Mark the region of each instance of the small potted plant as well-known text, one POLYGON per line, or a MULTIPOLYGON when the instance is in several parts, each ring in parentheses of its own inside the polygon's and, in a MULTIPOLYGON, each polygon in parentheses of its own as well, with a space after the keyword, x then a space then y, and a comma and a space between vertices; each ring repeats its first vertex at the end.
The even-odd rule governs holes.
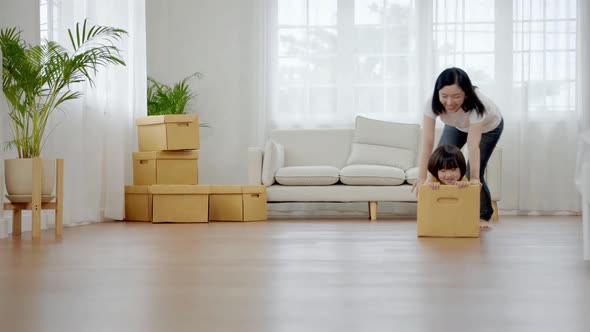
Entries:
MULTIPOLYGON (((201 73, 197 72, 173 84, 173 86, 167 85, 157 81, 151 77, 148 77, 147 92, 147 102, 148 116, 155 115, 182 114, 187 114, 189 110, 189 104, 197 95, 191 91, 188 82, 193 78, 201 79, 203 76, 201 73)), ((204 123, 200 123, 199 127, 209 127, 204 123)))
MULTIPOLYGON (((74 31, 68 29, 71 45, 71 51, 54 41, 48 41, 40 45, 30 45, 22 38, 21 33, 17 28, 0 29, 0 49, 2 53, 2 89, 8 104, 8 113, 11 120, 12 138, 8 143, 9 147, 17 151, 18 160, 5 160, 5 176, 8 195, 13 197, 30 195, 31 187, 32 157, 40 157, 47 134, 46 129, 51 114, 67 102, 82 97, 82 92, 73 89, 77 83, 93 82, 93 77, 100 68, 112 65, 125 65, 119 49, 115 44, 128 32, 118 28, 97 25, 89 26, 86 19, 82 24, 76 24, 74 31)), ((44 160, 43 164, 43 195, 50 195, 54 185, 54 161, 44 160)))

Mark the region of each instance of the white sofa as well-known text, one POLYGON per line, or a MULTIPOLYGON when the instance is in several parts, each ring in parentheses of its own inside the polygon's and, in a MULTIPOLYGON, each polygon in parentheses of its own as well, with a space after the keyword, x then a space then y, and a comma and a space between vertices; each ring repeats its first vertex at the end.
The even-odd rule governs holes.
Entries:
MULTIPOLYGON (((411 191, 411 184, 417 175, 417 165, 420 135, 420 129, 417 125, 409 130, 396 131, 404 134, 404 137, 398 137, 412 154, 412 166, 402 171, 402 179, 383 185, 381 181, 382 166, 378 166, 376 170, 367 165, 364 176, 351 179, 345 175, 347 163, 351 162, 351 148, 358 139, 358 131, 355 136, 355 129, 313 129, 273 130, 270 135, 270 140, 279 144, 284 150, 284 160, 279 160, 275 170, 270 176, 278 177, 282 174, 292 175, 300 170, 305 170, 325 176, 322 170, 337 170, 336 179, 337 183, 330 185, 312 185, 304 179, 296 185, 285 185, 274 183, 267 187, 268 202, 361 202, 365 201, 369 203, 369 218, 374 221, 377 217, 377 202, 416 202, 416 196, 411 191), (363 181, 369 177, 369 184, 363 185, 363 181), (344 184, 341 182, 354 183, 357 185, 344 184), (404 182, 394 186, 396 182, 404 182)), ((494 210, 494 220, 497 220, 497 203, 501 198, 501 150, 498 146, 488 163, 485 177, 491 192, 494 210)), ((263 185, 263 165, 265 156, 265 149, 251 146, 248 150, 248 170, 249 184, 263 185)), ((437 141, 441 132, 437 130, 437 141)), ((266 150, 269 151, 267 143, 266 150)))

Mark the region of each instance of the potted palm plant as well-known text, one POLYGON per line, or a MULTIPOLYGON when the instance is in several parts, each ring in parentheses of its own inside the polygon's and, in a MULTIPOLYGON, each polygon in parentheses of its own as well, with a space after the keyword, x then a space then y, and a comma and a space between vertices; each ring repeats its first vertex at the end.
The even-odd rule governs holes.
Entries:
MULTIPOLYGON (((100 68, 112 65, 125 65, 119 49, 115 44, 128 32, 118 28, 97 25, 89 26, 86 19, 82 24, 77 23, 74 30, 68 29, 71 45, 71 50, 53 41, 48 41, 40 45, 30 45, 22 38, 21 33, 17 28, 0 29, 0 48, 2 55, 2 90, 7 100, 9 116, 11 120, 12 139, 7 143, 8 147, 16 150, 18 159, 5 161, 5 176, 8 195, 13 197, 30 195, 32 186, 31 182, 32 162, 31 158, 41 156, 42 148, 46 138, 48 120, 53 112, 69 101, 80 98, 83 94, 74 88, 76 84, 88 82, 92 85, 94 76, 100 68)), ((54 179, 44 175, 43 195, 50 195, 53 189, 54 179)), ((54 175, 55 161, 43 160, 43 174, 54 175)))

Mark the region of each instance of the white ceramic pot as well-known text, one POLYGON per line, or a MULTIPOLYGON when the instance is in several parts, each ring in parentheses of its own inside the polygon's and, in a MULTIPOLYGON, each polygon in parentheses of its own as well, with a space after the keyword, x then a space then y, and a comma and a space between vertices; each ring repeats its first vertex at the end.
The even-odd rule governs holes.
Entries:
MULTIPOLYGON (((27 201, 26 196, 30 199, 32 192, 32 161, 31 157, 26 159, 15 159, 5 160, 5 180, 8 199, 14 202, 18 202, 27 201)), ((50 197, 53 191, 55 185, 56 171, 56 159, 42 159, 42 193, 43 197, 50 197)))

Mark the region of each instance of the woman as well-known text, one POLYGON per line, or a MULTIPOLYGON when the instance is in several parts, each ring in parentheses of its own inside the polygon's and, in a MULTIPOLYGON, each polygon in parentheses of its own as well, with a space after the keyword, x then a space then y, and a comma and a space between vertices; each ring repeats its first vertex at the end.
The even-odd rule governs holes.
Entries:
POLYGON ((443 71, 436 80, 431 104, 424 110, 422 142, 418 178, 415 182, 412 191, 419 188, 427 179, 427 164, 434 145, 435 120, 439 115, 445 126, 438 146, 451 143, 461 149, 467 142, 469 159, 467 173, 470 184, 480 185, 482 187, 480 197, 480 228, 488 228, 493 212, 490 193, 483 176, 489 159, 503 131, 503 118, 498 108, 492 100, 482 94, 477 87, 473 86, 468 76, 462 69, 453 67, 443 71))

